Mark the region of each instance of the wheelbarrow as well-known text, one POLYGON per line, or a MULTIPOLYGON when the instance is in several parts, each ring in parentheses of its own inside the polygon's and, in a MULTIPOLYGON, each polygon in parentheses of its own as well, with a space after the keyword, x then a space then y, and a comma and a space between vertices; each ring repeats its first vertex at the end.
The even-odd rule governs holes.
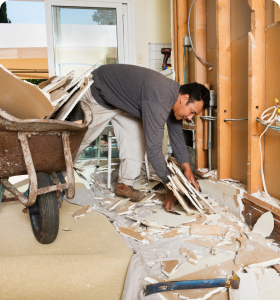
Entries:
POLYGON ((10 115, 6 112, 0 109, 0 204, 6 188, 12 194, 26 207, 29 214, 32 228, 35 236, 38 241, 43 244, 48 244, 53 242, 57 236, 59 227, 59 209, 60 203, 65 194, 68 199, 73 199, 75 195, 75 182, 73 165, 73 161, 76 156, 89 125, 92 121, 92 111, 86 103, 81 102, 81 106, 84 116, 83 124, 79 125, 68 121, 38 119, 30 119, 26 120, 18 119, 10 115), (27 173, 29 177, 29 188, 27 192, 23 194, 16 189, 9 181, 9 177, 19 175, 26 175, 27 173), (60 183, 55 186, 52 177, 53 172, 57 173, 60 183), (67 171, 67 184, 65 181, 60 171, 67 171))

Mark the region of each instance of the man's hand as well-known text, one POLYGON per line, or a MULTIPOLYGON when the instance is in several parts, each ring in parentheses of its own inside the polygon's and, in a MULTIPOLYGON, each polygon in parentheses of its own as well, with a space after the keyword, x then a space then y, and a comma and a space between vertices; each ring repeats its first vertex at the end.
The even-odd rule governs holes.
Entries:
POLYGON ((166 195, 165 200, 163 205, 166 211, 173 211, 174 203, 176 200, 176 198, 173 193, 170 189, 166 187, 166 195))
POLYGON ((183 171, 184 169, 184 174, 187 179, 189 183, 193 184, 193 185, 199 192, 199 184, 197 183, 193 174, 189 163, 183 163, 182 165, 183 171))

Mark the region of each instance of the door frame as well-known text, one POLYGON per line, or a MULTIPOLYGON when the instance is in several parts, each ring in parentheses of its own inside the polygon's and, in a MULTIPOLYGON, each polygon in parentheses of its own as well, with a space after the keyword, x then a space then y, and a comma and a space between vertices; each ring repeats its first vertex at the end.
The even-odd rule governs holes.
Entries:
POLYGON ((134 0, 90 0, 86 1, 70 0, 45 0, 46 29, 47 37, 47 43, 49 75, 50 77, 56 75, 54 47, 54 32, 52 14, 52 6, 79 7, 111 7, 117 9, 117 24, 121 22, 122 26, 117 26, 118 44, 118 55, 120 63, 131 64, 136 64, 136 50, 135 27, 135 9, 134 0), (119 10, 121 13, 120 15, 119 10))

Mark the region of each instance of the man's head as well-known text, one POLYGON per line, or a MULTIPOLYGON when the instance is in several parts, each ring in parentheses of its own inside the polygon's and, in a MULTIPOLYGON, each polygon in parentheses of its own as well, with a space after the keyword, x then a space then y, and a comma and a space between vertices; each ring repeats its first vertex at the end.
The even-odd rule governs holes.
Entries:
POLYGON ((177 120, 181 120, 185 119, 190 120, 192 119, 194 115, 197 115, 201 113, 202 109, 209 107, 210 97, 210 93, 208 89, 204 86, 200 84, 195 82, 196 83, 185 84, 180 87, 179 94, 176 102, 172 109, 174 113, 174 115, 177 120))

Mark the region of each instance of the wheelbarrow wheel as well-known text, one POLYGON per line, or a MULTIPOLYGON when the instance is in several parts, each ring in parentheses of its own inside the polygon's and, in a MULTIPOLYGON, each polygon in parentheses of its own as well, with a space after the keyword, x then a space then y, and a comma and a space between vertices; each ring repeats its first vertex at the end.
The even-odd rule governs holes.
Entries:
MULTIPOLYGON (((59 211, 57 199, 56 192, 51 192, 37 196, 35 204, 29 208, 30 219, 33 231, 36 238, 40 243, 45 244, 49 244, 53 242, 56 238, 58 233, 59 225, 59 211)), ((43 173, 37 173, 38 189, 46 187, 51 186, 53 183, 51 179, 47 174, 43 173)))

